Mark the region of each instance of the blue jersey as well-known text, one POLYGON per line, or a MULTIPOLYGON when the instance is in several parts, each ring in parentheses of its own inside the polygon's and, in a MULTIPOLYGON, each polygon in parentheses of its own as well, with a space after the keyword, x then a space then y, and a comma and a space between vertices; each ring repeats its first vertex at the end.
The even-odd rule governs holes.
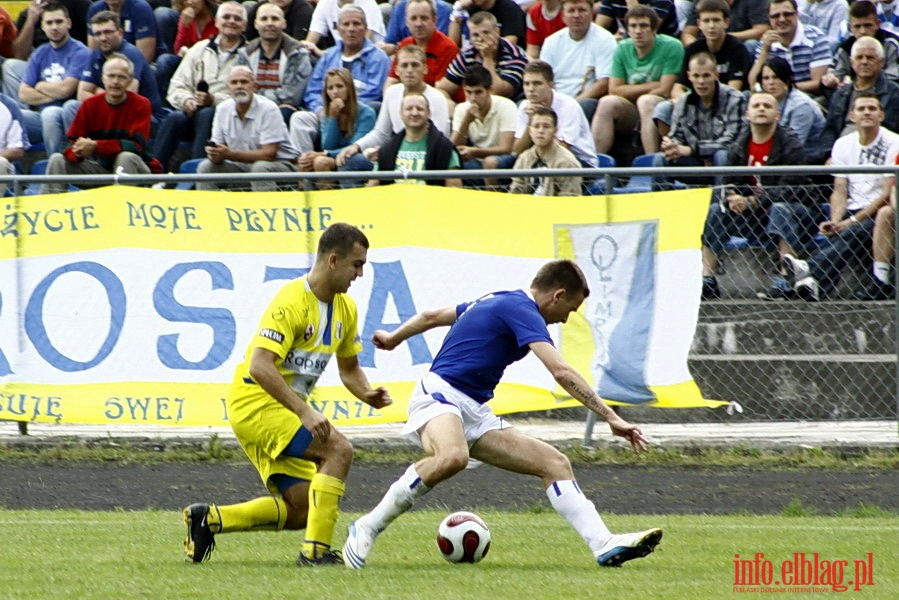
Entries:
POLYGON ((489 401, 507 366, 521 359, 529 353, 529 343, 541 341, 552 343, 546 324, 533 298, 523 290, 497 292, 486 295, 473 302, 460 304, 456 308, 457 319, 450 329, 430 369, 454 387, 481 403, 489 401))

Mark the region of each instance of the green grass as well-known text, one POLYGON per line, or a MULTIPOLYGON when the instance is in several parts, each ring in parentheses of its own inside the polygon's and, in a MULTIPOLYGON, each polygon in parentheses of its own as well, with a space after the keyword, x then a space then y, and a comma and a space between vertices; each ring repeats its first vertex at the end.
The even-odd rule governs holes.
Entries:
MULTIPOLYGON (((217 536, 218 546, 211 561, 200 566, 183 562, 180 545, 185 531, 178 514, 161 512, 0 511, 0 594, 4 599, 61 598, 163 598, 226 598, 443 599, 633 598, 698 599, 730 598, 734 593, 734 554, 748 559, 760 552, 777 567, 798 552, 817 553, 821 560, 849 560, 844 580, 853 578, 853 561, 873 552, 875 585, 863 588, 858 598, 895 598, 899 583, 899 566, 894 555, 899 519, 865 511, 853 516, 606 516, 606 521, 615 532, 661 526, 666 534, 656 553, 618 569, 597 568, 579 537, 555 513, 479 511, 491 527, 494 541, 488 557, 478 565, 449 565, 438 556, 433 534, 444 513, 418 511, 405 515, 381 536, 367 568, 359 573, 340 568, 300 569, 293 565, 301 534, 262 532, 217 536)), ((342 514, 336 539, 342 541, 349 516, 342 514)), ((821 593, 809 594, 790 592, 789 598, 821 597, 821 593)))
MULTIPOLYGON (((651 448, 648 452, 638 455, 623 447, 590 449, 578 444, 560 448, 576 464, 637 465, 653 467, 682 466, 702 468, 713 467, 746 467, 760 469, 899 469, 899 448, 854 448, 850 449, 792 448, 767 450, 742 447, 679 447, 651 448)), ((178 462, 245 462, 245 455, 233 440, 225 441, 215 435, 203 441, 149 441, 131 442, 127 440, 58 440, 49 444, 12 443, 0 444, 0 461, 63 460, 73 462, 115 462, 119 464, 152 464, 178 462)), ((356 448, 356 463, 408 463, 421 457, 420 451, 409 446, 380 446, 356 448)))

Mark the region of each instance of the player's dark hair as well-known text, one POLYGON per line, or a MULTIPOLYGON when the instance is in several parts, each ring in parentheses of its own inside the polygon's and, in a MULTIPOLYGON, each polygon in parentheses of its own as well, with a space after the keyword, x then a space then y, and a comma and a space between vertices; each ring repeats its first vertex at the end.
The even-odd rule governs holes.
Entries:
POLYGON ((43 13, 54 12, 62 12, 66 18, 70 18, 70 13, 67 6, 63 4, 57 2, 53 2, 48 5, 43 9, 43 13))
POLYGON ((481 65, 476 63, 469 68, 463 77, 462 82, 462 86, 473 87, 482 86, 486 89, 490 89, 492 85, 492 75, 489 70, 481 65))
POLYGON ((100 11, 93 16, 90 21, 90 25, 105 23, 112 22, 116 30, 122 29, 119 15, 112 11, 106 10, 104 11, 100 11))
POLYGON ((343 257, 349 255, 352 251, 355 244, 357 243, 366 249, 369 249, 369 241, 363 232, 356 227, 347 223, 336 223, 329 226, 323 233, 318 243, 317 256, 322 257, 334 252, 343 257))
POLYGON ((762 72, 766 66, 772 71, 775 77, 784 83, 787 87, 789 92, 794 86, 794 75, 791 65, 784 58, 771 56, 764 64, 757 77, 757 84, 761 85, 762 79, 762 72))
POLYGON ((875 2, 851 2, 849 9, 849 16, 857 19, 877 16, 877 8, 875 2))
POLYGON ((540 60, 534 60, 527 63, 524 70, 524 74, 538 74, 542 76, 544 80, 550 83, 554 83, 554 74, 552 66, 548 62, 540 60))
POLYGON ((695 13, 698 17, 701 13, 716 12, 721 13, 724 19, 730 19, 730 6, 727 0, 699 0, 695 6, 695 13))
POLYGON ((851 108, 854 110, 858 100, 863 99, 873 99, 877 101, 878 105, 882 110, 883 106, 879 97, 873 90, 864 90, 864 91, 855 92, 851 108))
POLYGON ((570 293, 583 292, 585 298, 589 296, 590 291, 584 273, 574 261, 566 259, 561 259, 544 264, 537 273, 531 283, 531 287, 540 291, 549 291, 561 288, 570 293))
POLYGON ((558 119, 557 114, 552 108, 544 107, 538 107, 533 110, 530 116, 529 120, 529 124, 531 123, 534 117, 541 116, 545 116, 551 118, 554 127, 558 127, 558 119))
POLYGON ((626 27, 631 18, 648 18, 649 20, 651 29, 655 32, 657 31, 660 23, 659 17, 655 10, 649 6, 640 4, 628 10, 625 15, 624 20, 626 27))
POLYGON ((768 0, 767 6, 770 11, 771 6, 775 4, 780 4, 785 2, 789 2, 792 6, 795 11, 798 11, 798 5, 796 0, 768 0))

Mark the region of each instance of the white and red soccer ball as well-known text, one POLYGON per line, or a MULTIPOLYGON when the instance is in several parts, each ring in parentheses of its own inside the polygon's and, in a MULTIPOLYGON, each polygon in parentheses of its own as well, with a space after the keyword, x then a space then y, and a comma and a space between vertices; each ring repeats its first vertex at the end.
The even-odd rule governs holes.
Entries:
POLYGON ((448 515, 439 525, 437 535, 437 545, 441 554, 447 561, 455 563, 476 563, 483 559, 486 555, 490 548, 491 536, 488 526, 479 516, 471 512, 459 511, 448 515))

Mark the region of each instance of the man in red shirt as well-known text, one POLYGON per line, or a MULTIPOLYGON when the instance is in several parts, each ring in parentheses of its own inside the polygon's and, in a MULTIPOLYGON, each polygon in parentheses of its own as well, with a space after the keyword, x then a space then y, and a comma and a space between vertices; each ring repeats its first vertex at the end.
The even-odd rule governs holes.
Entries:
MULTIPOLYGON (((779 245, 801 247, 809 242, 816 233, 819 212, 818 197, 806 186, 809 182, 804 176, 789 174, 771 174, 758 177, 730 176, 724 178, 724 189, 719 200, 710 207, 702 237, 703 279, 702 300, 711 300, 721 297, 716 275, 719 265, 718 257, 723 251, 731 236, 736 235, 761 240, 771 240, 779 245), (788 229, 783 226, 786 220, 784 213, 795 215, 797 225, 788 229)), ((728 165, 754 167, 796 165, 806 164, 805 149, 792 129, 778 125, 780 115, 777 100, 769 93, 757 92, 750 97, 745 115, 750 127, 729 147, 728 165)), ((770 289, 758 294, 761 299, 772 300, 789 297, 789 289, 780 275, 773 281, 770 289)))
MULTIPOLYGON (((427 64, 427 71, 424 78, 425 83, 433 87, 437 81, 443 77, 448 67, 458 53, 458 47, 450 38, 437 29, 437 16, 435 7, 431 0, 408 0, 406 8, 406 24, 411 34, 397 45, 397 49, 414 43, 425 51, 427 64)), ((393 64, 388 78, 385 84, 385 88, 400 82, 396 70, 397 60, 395 51, 393 64)))
MULTIPOLYGON (((62 153, 53 154, 49 160, 46 173, 50 175, 107 174, 109 173, 145 174, 162 172, 161 164, 150 154, 149 147, 151 108, 149 100, 127 89, 133 79, 134 64, 122 54, 112 54, 104 63, 102 76, 105 92, 91 96, 82 103, 67 133, 67 140, 62 147, 62 153)), ((64 193, 67 188, 67 182, 43 184, 42 193, 64 193)))
POLYGON ((0 6, 0 57, 5 58, 14 58, 13 43, 17 34, 17 29, 10 15, 4 7, 0 6))
POLYGON ((534 4, 527 10, 526 23, 526 54, 530 60, 537 60, 540 56, 540 51, 545 39, 554 33, 566 27, 562 17, 562 9, 561 0, 543 0, 534 4))

